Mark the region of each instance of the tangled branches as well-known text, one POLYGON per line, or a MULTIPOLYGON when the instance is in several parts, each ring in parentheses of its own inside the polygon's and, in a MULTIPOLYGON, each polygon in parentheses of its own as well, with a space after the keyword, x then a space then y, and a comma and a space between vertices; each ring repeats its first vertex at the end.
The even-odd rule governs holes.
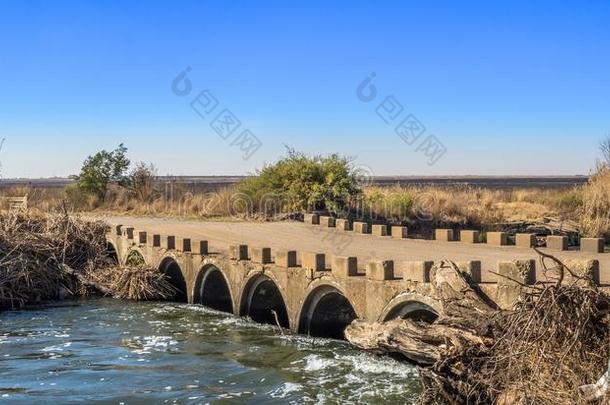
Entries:
POLYGON ((68 215, 46 216, 30 216, 23 213, 0 214, 0 308, 11 308, 20 307, 29 302, 44 300, 55 299, 64 291, 72 292, 77 288, 76 281, 67 269, 81 269, 98 267, 106 264, 105 226, 100 222, 88 223, 74 219, 68 215))
POLYGON ((484 367, 480 367, 480 381, 485 384, 490 397, 502 399, 506 403, 510 403, 512 398, 518 398, 527 403, 569 404, 582 403, 584 399, 577 387, 597 381, 607 366, 610 353, 610 339, 609 326, 610 299, 604 294, 574 285, 550 285, 540 291, 532 292, 515 311, 500 315, 505 327, 483 359, 474 359, 474 363, 484 361, 484 367))
POLYGON ((111 290, 116 298, 135 300, 165 300, 173 298, 176 294, 177 290, 169 281, 167 276, 156 269, 142 265, 133 267, 111 267, 98 269, 88 272, 88 278, 106 287, 111 290))

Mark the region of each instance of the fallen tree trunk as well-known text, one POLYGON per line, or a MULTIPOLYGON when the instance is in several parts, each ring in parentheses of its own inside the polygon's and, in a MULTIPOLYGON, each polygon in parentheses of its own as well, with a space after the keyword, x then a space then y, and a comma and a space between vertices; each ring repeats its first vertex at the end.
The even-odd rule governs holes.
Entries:
POLYGON ((419 367, 424 390, 420 398, 421 403, 450 403, 459 404, 482 403, 583 403, 586 398, 578 388, 583 385, 595 383, 606 370, 610 348, 610 321, 608 317, 610 302, 608 296, 594 289, 584 289, 575 285, 564 286, 559 283, 537 287, 525 294, 513 311, 502 311, 489 304, 452 262, 444 262, 431 272, 433 295, 441 304, 439 316, 433 324, 406 319, 397 319, 382 323, 355 320, 345 331, 346 338, 357 347, 378 354, 399 354, 419 367))

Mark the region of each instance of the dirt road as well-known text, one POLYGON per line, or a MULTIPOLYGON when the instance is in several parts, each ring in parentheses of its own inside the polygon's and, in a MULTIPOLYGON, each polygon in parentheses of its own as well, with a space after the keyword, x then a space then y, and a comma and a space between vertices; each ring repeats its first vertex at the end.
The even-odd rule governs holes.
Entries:
MULTIPOLYGON (((208 240, 211 251, 226 251, 230 243, 241 243, 256 247, 270 247, 274 249, 291 249, 299 252, 306 251, 325 253, 331 255, 356 256, 362 268, 368 259, 391 259, 396 261, 423 260, 438 261, 444 259, 456 261, 481 260, 482 268, 482 282, 493 282, 497 278, 490 271, 496 271, 498 261, 520 259, 538 259, 538 255, 533 250, 511 246, 498 247, 481 244, 474 245, 457 242, 449 242, 409 239, 395 239, 342 231, 335 228, 326 228, 308 225, 298 222, 219 222, 162 218, 115 216, 95 217, 104 220, 111 224, 121 224, 152 233, 164 234, 208 240)), ((601 284, 610 284, 610 254, 587 254, 576 251, 559 252, 547 251, 562 259, 583 259, 587 258, 600 260, 601 284)), ((542 279, 543 275, 538 264, 537 278, 542 279)))

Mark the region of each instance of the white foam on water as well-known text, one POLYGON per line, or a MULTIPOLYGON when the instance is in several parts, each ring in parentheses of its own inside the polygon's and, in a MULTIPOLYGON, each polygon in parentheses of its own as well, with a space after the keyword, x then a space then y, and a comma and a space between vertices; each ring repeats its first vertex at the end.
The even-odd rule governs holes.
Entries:
MULTIPOLYGON (((399 397, 413 390, 410 385, 417 376, 417 370, 412 366, 387 357, 380 357, 362 353, 343 353, 330 349, 320 354, 310 354, 299 360, 293 361, 287 371, 302 374, 307 387, 318 387, 316 397, 307 400, 318 403, 322 403, 338 401, 352 403, 389 400, 391 398, 399 397)), ((406 396, 405 401, 410 400, 406 396)))
POLYGON ((51 345, 53 346, 48 346, 41 349, 42 352, 60 352, 64 350, 62 346, 64 345, 51 345))
POLYGON ((272 391, 268 393, 273 398, 284 399, 292 393, 301 392, 304 388, 302 384, 295 383, 289 382, 283 383, 283 385, 272 391))
POLYGON ((271 325, 253 322, 250 318, 229 316, 218 320, 215 323, 219 325, 223 325, 235 327, 248 328, 262 330, 270 331, 277 330, 277 328, 271 325))
POLYGON ((142 337, 136 336, 131 340, 127 341, 127 346, 132 348, 131 352, 137 354, 148 354, 154 351, 161 352, 168 351, 170 347, 178 344, 178 342, 169 336, 161 336, 153 335, 151 336, 146 336, 142 337))
POLYGON ((283 343, 295 346, 298 350, 317 349, 321 347, 326 347, 332 345, 341 345, 343 344, 348 345, 344 342, 339 340, 323 338, 317 338, 309 336, 301 335, 286 334, 276 336, 276 338, 281 340, 283 343))
POLYGON ((337 358, 350 363, 355 370, 367 374, 387 374, 402 378, 410 378, 417 377, 417 370, 412 366, 387 357, 378 357, 362 353, 352 355, 338 355, 337 358))
POLYGON ((302 370, 309 372, 323 370, 337 365, 338 363, 332 359, 324 358, 316 354, 312 354, 307 356, 303 359, 306 363, 302 370))

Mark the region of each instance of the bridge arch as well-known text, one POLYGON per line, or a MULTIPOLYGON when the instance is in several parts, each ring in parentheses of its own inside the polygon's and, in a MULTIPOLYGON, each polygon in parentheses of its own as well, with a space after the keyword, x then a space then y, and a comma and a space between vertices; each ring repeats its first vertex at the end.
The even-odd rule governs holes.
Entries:
POLYGON ((119 255, 118 256, 118 251, 114 242, 110 240, 106 240, 106 256, 109 262, 116 265, 120 264, 119 255))
POLYGON ((330 285, 321 285, 312 290, 307 297, 301 310, 299 318, 299 325, 298 332, 304 334, 321 337, 344 339, 344 330, 357 316, 356 312, 353 306, 342 291, 335 287, 330 285))
POLYGON ((230 288, 229 282, 225 274, 215 264, 207 264, 202 266, 197 275, 193 289, 193 303, 200 304, 219 311, 233 313, 233 299, 230 288))
POLYGON ((393 299, 387 304, 379 318, 380 321, 385 322, 397 318, 408 319, 430 323, 434 322, 438 317, 441 309, 439 302, 428 297, 414 293, 407 292, 399 295, 393 299))
POLYGON ((248 316, 257 322, 275 325, 279 323, 280 327, 289 328, 290 326, 288 311, 285 302, 286 302, 276 282, 270 276, 260 273, 258 273, 247 281, 241 294, 240 307, 240 316, 248 316))
POLYGON ((171 256, 167 256, 162 259, 158 267, 160 271, 168 276, 170 282, 176 290, 173 300, 180 302, 187 302, 187 286, 185 278, 181 269, 179 265, 175 259, 171 256))

